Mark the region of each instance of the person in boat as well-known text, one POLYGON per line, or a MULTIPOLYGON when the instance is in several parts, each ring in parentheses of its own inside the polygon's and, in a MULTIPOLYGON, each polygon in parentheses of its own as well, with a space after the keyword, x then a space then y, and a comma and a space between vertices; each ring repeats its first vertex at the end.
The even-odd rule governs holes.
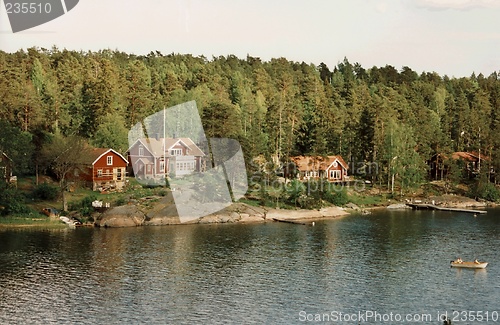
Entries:
POLYGON ((480 263, 476 258, 474 261, 475 264, 480 264, 480 263))
POLYGON ((455 263, 463 263, 463 260, 459 257, 456 261, 455 259, 455 263))

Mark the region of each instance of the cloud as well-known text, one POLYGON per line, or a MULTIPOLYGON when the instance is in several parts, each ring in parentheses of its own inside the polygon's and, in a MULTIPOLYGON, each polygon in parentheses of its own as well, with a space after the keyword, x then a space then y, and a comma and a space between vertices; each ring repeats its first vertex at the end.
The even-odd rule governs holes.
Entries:
POLYGON ((434 10, 445 10, 449 9, 460 10, 466 10, 476 8, 500 8, 500 0, 416 0, 417 7, 424 8, 434 10))

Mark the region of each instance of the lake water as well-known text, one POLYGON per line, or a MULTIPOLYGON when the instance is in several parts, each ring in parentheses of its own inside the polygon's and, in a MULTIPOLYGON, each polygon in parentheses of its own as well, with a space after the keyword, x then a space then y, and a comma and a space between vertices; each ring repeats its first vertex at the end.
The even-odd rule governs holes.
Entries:
POLYGON ((491 210, 485 215, 430 211, 392 211, 382 210, 367 216, 349 216, 341 219, 316 222, 315 226, 278 223, 236 225, 194 225, 116 229, 80 229, 72 230, 0 229, 0 324, 30 323, 133 324, 141 323, 178 324, 296 324, 326 322, 342 324, 370 323, 375 324, 442 324, 438 315, 446 313, 459 324, 500 323, 500 254, 496 251, 500 246, 500 210, 491 210), (491 263, 485 270, 463 270, 450 268, 449 261, 460 256, 465 260, 481 259, 491 263))

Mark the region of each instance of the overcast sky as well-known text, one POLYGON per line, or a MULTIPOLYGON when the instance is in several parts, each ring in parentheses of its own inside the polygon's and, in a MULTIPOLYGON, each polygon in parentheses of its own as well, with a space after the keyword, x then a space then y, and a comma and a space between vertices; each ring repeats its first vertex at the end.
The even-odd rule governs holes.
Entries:
POLYGON ((115 49, 129 53, 144 54, 157 50, 165 54, 173 53, 203 55, 209 59, 215 56, 232 54, 245 59, 247 54, 266 60, 276 57, 284 57, 290 60, 315 64, 326 63, 331 69, 346 56, 351 63, 358 62, 364 67, 391 65, 399 69, 406 65, 418 72, 434 71, 442 75, 459 77, 482 73, 486 76, 500 69, 500 0, 209 0, 81 0, 74 9, 50 22, 23 32, 12 33, 2 0, 0 12, 0 49, 9 53, 35 46, 49 49, 55 45, 60 49, 83 50, 115 49))

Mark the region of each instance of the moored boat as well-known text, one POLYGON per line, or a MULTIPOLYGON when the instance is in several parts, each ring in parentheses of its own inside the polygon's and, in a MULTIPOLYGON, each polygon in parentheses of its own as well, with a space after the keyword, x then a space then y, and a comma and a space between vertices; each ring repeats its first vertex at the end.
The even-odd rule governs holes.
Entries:
POLYGON ((480 269, 484 269, 489 264, 486 262, 476 262, 478 261, 470 262, 466 262, 464 261, 460 262, 454 261, 449 262, 451 263, 451 267, 463 268, 480 269))

